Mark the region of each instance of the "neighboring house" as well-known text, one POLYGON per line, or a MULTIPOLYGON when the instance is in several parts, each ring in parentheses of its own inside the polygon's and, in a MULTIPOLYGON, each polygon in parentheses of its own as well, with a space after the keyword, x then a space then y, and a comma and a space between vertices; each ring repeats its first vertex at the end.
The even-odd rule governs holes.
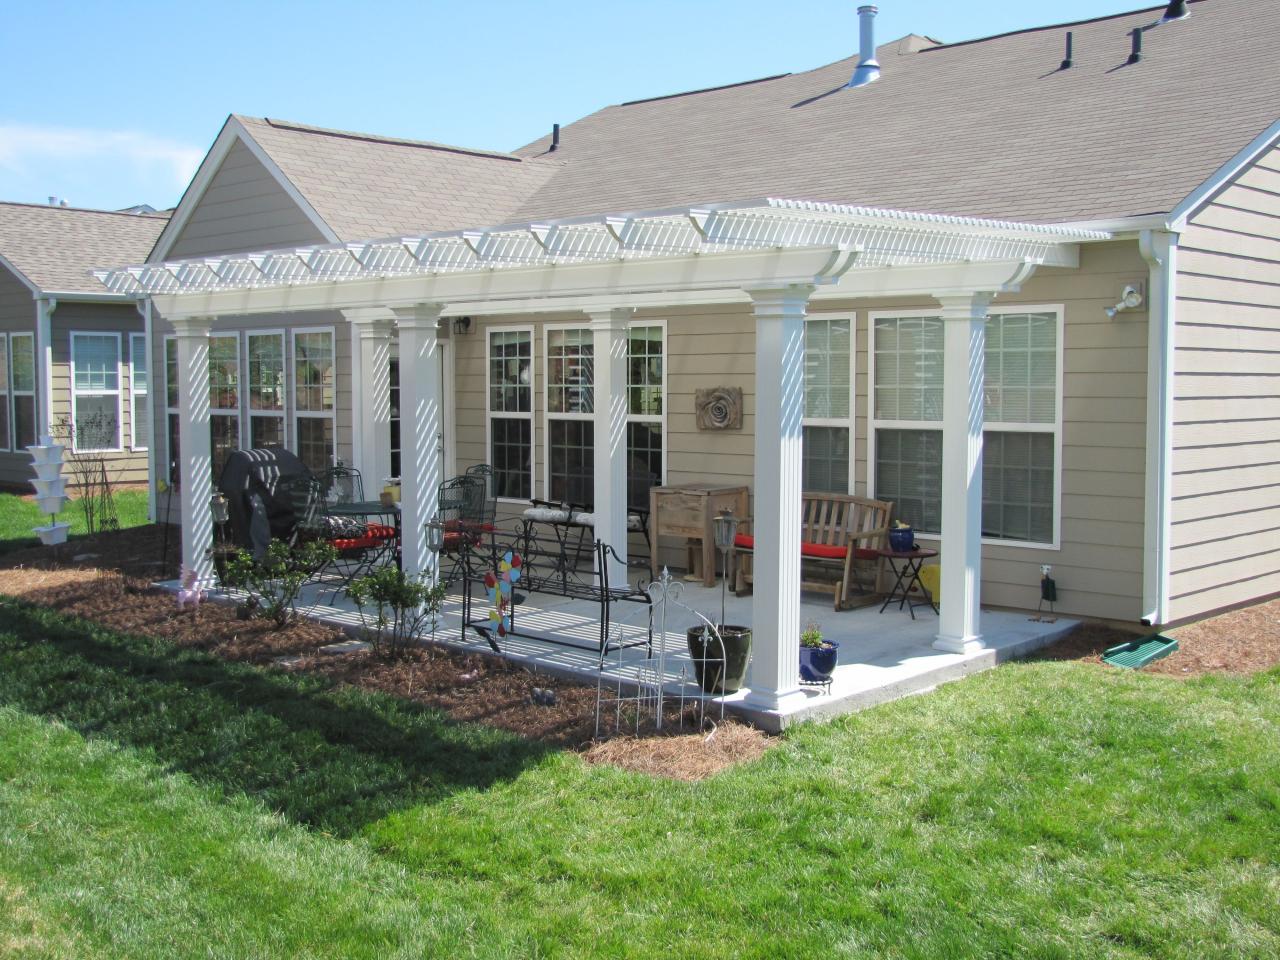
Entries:
MULTIPOLYGON (((407 565, 428 563, 420 532, 441 478, 479 461, 493 464, 507 506, 591 492, 603 538, 625 543, 625 485, 640 471, 668 483, 702 480, 749 485, 757 537, 753 698, 770 710, 793 692, 800 489, 842 490, 891 500, 927 543, 942 542, 942 649, 967 651, 980 641, 978 604, 1035 608, 1042 564, 1052 565, 1063 613, 1163 624, 1280 591, 1280 134, 1270 38, 1280 31, 1280 5, 1262 0, 1202 0, 1185 20, 1159 24, 1164 7, 948 46, 914 35, 879 47, 877 82, 850 87, 850 76, 871 72, 872 54, 781 77, 608 107, 510 155, 231 117, 143 269, 103 274, 109 289, 152 297, 169 362, 168 416, 154 442, 170 450, 196 430, 195 450, 180 458, 184 507, 204 516, 210 457, 236 445, 285 442, 316 468, 339 456, 375 479, 399 471, 404 482, 407 565), (742 430, 698 430, 695 391, 722 385, 744 388, 742 430), (1129 63, 1133 31, 1142 28, 1143 58, 1129 63), (390 460, 404 431, 404 469, 390 460), (1074 62, 1061 67, 1069 30, 1074 62), (1130 287, 1139 302, 1116 312, 1130 287), (387 371, 398 354, 398 389, 387 371)), ((186 529, 188 563, 199 563, 210 531, 194 520, 186 529)))
POLYGON ((121 262, 146 257, 167 220, 165 216, 0 202, 0 485, 24 488, 33 476, 26 447, 45 435, 67 438, 69 426, 77 449, 102 450, 113 482, 147 482, 150 419, 144 324, 137 297, 107 292, 89 271, 106 260, 121 262))

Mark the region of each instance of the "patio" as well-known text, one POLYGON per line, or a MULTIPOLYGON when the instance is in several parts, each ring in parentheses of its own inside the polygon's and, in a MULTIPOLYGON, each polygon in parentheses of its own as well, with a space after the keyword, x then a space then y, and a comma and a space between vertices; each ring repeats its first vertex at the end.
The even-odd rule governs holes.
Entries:
MULTIPOLYGON (((893 604, 881 614, 877 605, 835 613, 827 596, 805 594, 801 601, 801 623, 817 622, 826 637, 840 643, 839 663, 829 692, 817 687, 804 687, 804 696, 788 702, 782 710, 767 710, 746 702, 743 691, 725 698, 726 708, 767 730, 777 731, 798 720, 843 714, 914 694, 1027 654, 1060 638, 1079 622, 1061 618, 1052 623, 1031 621, 1025 612, 990 610, 982 611, 983 648, 963 653, 945 652, 934 647, 939 621, 929 608, 917 609, 916 620, 893 604)), ((503 656, 532 668, 593 684, 599 675, 597 651, 599 606, 593 602, 531 592, 515 611, 518 628, 582 643, 580 648, 509 635, 500 641, 503 656)), ((693 693, 693 666, 685 641, 685 629, 700 622, 695 614, 674 603, 668 605, 663 663, 667 692, 678 694, 683 679, 693 693)), ((333 584, 308 584, 299 602, 299 612, 347 629, 359 628, 361 620, 352 603, 343 596, 329 602, 333 584)), ((462 635, 462 596, 459 584, 450 592, 435 639, 457 649, 493 654, 488 642, 473 629, 462 635)), ((649 608, 641 603, 615 603, 612 635, 623 640, 639 641, 647 632, 649 608)), ((647 653, 642 645, 609 652, 603 672, 610 681, 634 681, 647 653)), ((680 603, 717 621, 721 599, 719 587, 708 588, 693 582, 680 582, 680 603)), ((726 620, 730 623, 751 623, 752 598, 727 595, 726 620)), ((660 608, 655 607, 653 669, 659 659, 660 608)), ((473 616, 488 609, 481 589, 473 599, 473 616)))

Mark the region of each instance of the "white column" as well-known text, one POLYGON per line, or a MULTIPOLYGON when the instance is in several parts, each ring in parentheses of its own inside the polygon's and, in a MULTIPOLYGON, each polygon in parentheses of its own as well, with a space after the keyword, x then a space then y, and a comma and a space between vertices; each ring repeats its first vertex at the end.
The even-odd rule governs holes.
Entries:
POLYGON ((594 385, 594 495, 595 537, 615 549, 619 559, 609 570, 610 583, 625 584, 628 541, 627 518, 628 453, 626 428, 627 408, 627 324, 634 311, 628 307, 589 313, 593 337, 594 385))
POLYGON ((800 623, 800 540, 802 469, 802 423, 804 400, 804 317, 812 286, 795 285, 775 289, 751 290, 756 324, 754 488, 754 589, 752 605, 753 654, 747 702, 765 709, 777 710, 801 697, 798 668, 800 623))
MULTIPOLYGON (((210 502, 212 494, 209 382, 209 317, 174 319, 173 325, 176 338, 178 374, 180 450, 180 493, 182 532, 182 558, 184 566, 197 572, 198 583, 212 584, 212 566, 213 526, 210 502)), ((163 402, 163 394, 155 393, 156 402, 163 402)))
POLYGON ((933 647, 950 652, 965 653, 981 648, 980 613, 982 510, 982 476, 985 321, 992 293, 969 293, 955 296, 938 295, 944 327, 943 410, 941 536, 940 628, 933 647))
POLYGON ((390 360, 395 316, 385 307, 343 311, 353 329, 353 423, 355 430, 353 449, 355 466, 361 473, 367 498, 374 499, 391 471, 390 440, 390 360))
POLYGON ((436 515, 439 488, 443 479, 442 416, 438 330, 443 304, 424 303, 405 308, 394 308, 400 348, 401 453, 402 555, 404 572, 411 577, 428 571, 435 576, 438 558, 427 549, 425 524, 436 515))
POLYGON ((54 432, 52 375, 53 371, 52 348, 52 315, 57 306, 57 299, 49 297, 40 297, 36 301, 35 354, 37 387, 39 391, 39 399, 37 404, 36 443, 48 443, 54 432))

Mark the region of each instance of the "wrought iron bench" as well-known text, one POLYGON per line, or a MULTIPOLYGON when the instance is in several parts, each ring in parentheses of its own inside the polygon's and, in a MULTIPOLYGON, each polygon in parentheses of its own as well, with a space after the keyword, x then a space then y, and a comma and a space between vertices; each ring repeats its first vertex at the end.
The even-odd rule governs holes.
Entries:
MULTIPOLYGON (((874 601, 880 566, 878 550, 886 545, 892 503, 857 496, 811 492, 802 494, 801 543, 802 589, 832 593, 835 611, 854 605, 863 605, 874 601), (823 569, 834 570, 836 576, 818 580, 814 574, 823 569), (851 602, 855 584, 859 589, 861 599, 856 604, 851 602)), ((741 597, 753 581, 752 562, 755 546, 754 535, 740 532, 735 538, 735 552, 738 556, 735 592, 741 597)))

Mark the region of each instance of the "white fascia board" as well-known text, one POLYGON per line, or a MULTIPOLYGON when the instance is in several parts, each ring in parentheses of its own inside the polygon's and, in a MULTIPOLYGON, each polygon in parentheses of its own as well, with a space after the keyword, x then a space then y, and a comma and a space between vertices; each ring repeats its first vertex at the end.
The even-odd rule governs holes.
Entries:
POLYGON ((1245 168, 1280 141, 1280 120, 1277 120, 1234 156, 1220 167, 1202 184, 1177 205, 1169 215, 1163 229, 1180 234, 1185 229, 1187 221, 1223 189, 1245 168))
POLYGON ((1142 215, 1114 217, 1084 221, 1074 221, 1061 224, 1062 226, 1085 230, 1107 232, 1117 239, 1136 236, 1143 230, 1165 230, 1170 214, 1160 213, 1142 215))
POLYGON ((44 291, 41 296, 64 302, 115 303, 139 303, 146 298, 141 295, 105 292, 101 294, 78 291, 44 291))
POLYGON ((199 206, 211 182, 235 144, 242 143, 266 169, 329 243, 339 243, 340 239, 284 173, 235 116, 230 116, 211 147, 157 241, 147 263, 158 263, 164 261, 194 212, 199 206))

